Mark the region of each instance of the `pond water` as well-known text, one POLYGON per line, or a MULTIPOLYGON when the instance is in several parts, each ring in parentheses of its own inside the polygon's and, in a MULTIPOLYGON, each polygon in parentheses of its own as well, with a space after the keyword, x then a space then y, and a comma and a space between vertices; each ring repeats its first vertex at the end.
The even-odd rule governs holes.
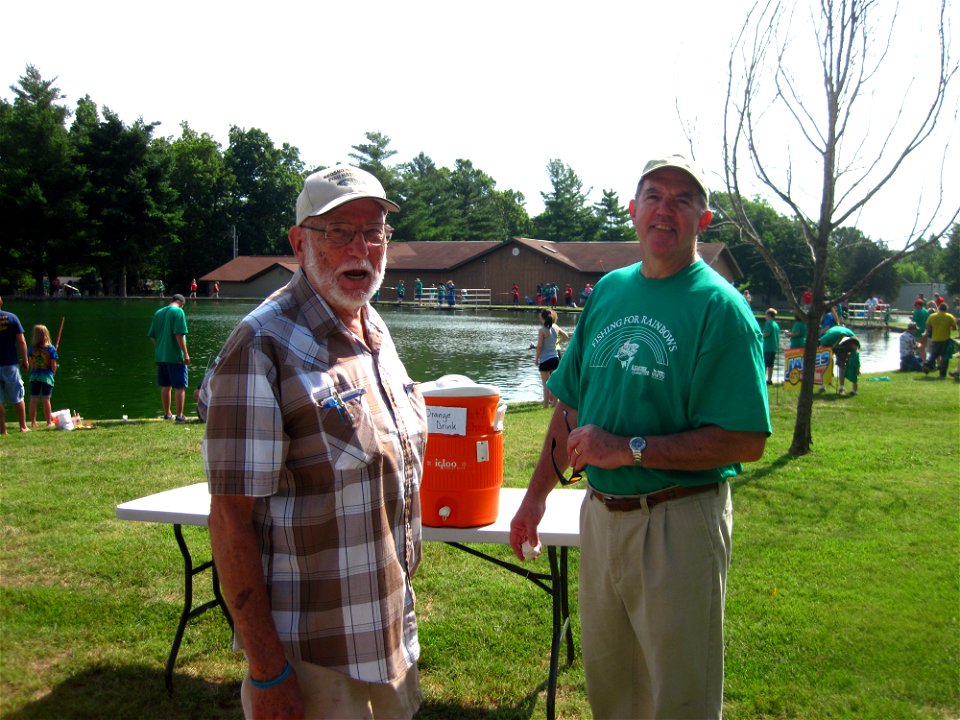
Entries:
MULTIPOLYGON (((55 341, 62 319, 63 331, 60 346, 61 362, 53 397, 53 410, 69 408, 90 419, 157 417, 162 414, 156 381, 152 344, 146 335, 153 312, 167 303, 163 299, 136 299, 29 301, 8 298, 3 308, 18 315, 29 338, 33 324, 46 323, 55 341)), ((446 309, 379 306, 409 373, 415 380, 428 381, 446 374, 464 374, 478 382, 496 385, 507 403, 541 399, 540 376, 534 364, 531 346, 535 341, 539 318, 533 310, 446 309)), ((189 328, 188 343, 193 363, 190 374, 191 387, 195 387, 234 326, 257 303, 236 301, 188 300, 186 309, 189 328)), ((862 371, 866 373, 891 372, 899 366, 898 331, 856 330, 862 341, 862 371)), ((192 392, 188 392, 187 415, 195 414, 192 392)), ((570 315, 560 317, 560 326, 569 327, 574 320, 570 315)))

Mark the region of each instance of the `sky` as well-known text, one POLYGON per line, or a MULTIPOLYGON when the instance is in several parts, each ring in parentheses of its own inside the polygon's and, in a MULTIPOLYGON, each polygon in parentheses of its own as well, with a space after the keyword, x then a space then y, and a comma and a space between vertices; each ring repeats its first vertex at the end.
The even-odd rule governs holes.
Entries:
MULTIPOLYGON (((646 159, 692 149, 714 189, 722 189, 724 105, 731 49, 753 0, 647 2, 538 0, 325 2, 184 0, 137 2, 7 2, 0 31, 0 96, 9 100, 28 63, 37 67, 44 79, 55 79, 70 109, 86 94, 127 121, 160 122, 155 135, 178 137, 182 121, 226 145, 230 126, 263 129, 275 144, 295 145, 307 167, 350 162, 351 146, 366 142, 364 132, 377 130, 390 138, 391 162, 405 162, 423 152, 438 165, 452 168, 458 158, 467 159, 497 182, 497 189, 523 192, 531 217, 543 210, 542 194, 551 190, 546 164, 557 158, 575 171, 595 202, 607 188, 628 203, 646 159)), ((882 70, 858 104, 865 112, 852 126, 848 146, 859 170, 877 161, 882 172, 929 97, 929 64, 937 47, 930 20, 936 0, 918 0, 902 12, 889 43, 882 70), (888 138, 889 120, 902 110, 901 133, 888 138)), ((939 131, 897 172, 897 179, 850 222, 870 237, 900 248, 919 217, 939 217, 940 229, 960 202, 960 138, 952 138, 960 104, 960 77, 954 83, 939 131), (948 211, 935 212, 941 186, 948 211)), ((793 120, 765 106, 769 129, 762 135, 765 160, 781 179, 792 172, 793 190, 807 213, 817 215, 821 184, 815 156, 794 129, 793 120)), ((817 117, 823 104, 818 55, 801 9, 789 27, 791 60, 807 111, 817 117)), ((748 172, 745 187, 751 195, 761 190, 748 172)), ((950 3, 949 21, 956 25, 958 3, 950 3)), ((770 193, 763 193, 780 212, 788 212, 770 193)), ((953 41, 953 53, 960 56, 960 42, 953 41)))

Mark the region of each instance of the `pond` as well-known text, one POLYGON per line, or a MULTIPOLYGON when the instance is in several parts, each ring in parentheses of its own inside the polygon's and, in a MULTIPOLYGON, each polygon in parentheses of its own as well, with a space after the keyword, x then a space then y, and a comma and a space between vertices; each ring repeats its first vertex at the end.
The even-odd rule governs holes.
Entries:
MULTIPOLYGON (((47 324, 55 341, 62 319, 63 331, 60 345, 61 363, 53 398, 53 410, 69 408, 90 419, 158 417, 162 414, 153 358, 153 345, 146 336, 152 314, 167 302, 158 298, 129 299, 7 300, 3 308, 18 315, 28 336, 35 323, 47 324)), ((446 374, 463 374, 476 381, 496 385, 507 403, 541 399, 541 385, 531 346, 535 342, 538 319, 534 308, 519 311, 482 309, 441 310, 431 307, 381 305, 378 309, 385 318, 408 372, 415 380, 428 381, 446 374)), ((186 308, 189 330, 188 343, 193 363, 190 374, 191 387, 195 387, 235 325, 256 303, 247 301, 211 300, 188 300, 186 308)), ((864 373, 891 372, 899 366, 898 331, 857 330, 862 342, 862 369, 864 373)), ((192 392, 188 392, 187 415, 195 414, 192 392)), ((560 317, 560 325, 567 328, 574 322, 570 315, 560 317)))

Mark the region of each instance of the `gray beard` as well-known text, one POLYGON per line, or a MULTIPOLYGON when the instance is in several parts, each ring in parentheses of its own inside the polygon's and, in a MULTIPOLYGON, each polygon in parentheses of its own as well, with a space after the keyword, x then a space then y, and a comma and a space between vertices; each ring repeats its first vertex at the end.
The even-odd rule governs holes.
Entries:
POLYGON ((372 281, 366 290, 349 293, 343 291, 337 283, 335 273, 328 268, 322 268, 318 262, 317 253, 312 243, 306 243, 303 269, 312 286, 331 306, 350 312, 357 312, 370 301, 379 289, 383 280, 386 262, 386 252, 383 253, 379 267, 375 267, 368 259, 355 264, 353 269, 364 269, 372 274, 372 281))

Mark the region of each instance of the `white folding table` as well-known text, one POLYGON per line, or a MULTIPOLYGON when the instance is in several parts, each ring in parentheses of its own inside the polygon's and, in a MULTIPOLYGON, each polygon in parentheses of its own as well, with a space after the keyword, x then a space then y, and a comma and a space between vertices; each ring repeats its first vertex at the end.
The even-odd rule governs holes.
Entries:
MULTIPOLYGON (((550 573, 535 571, 536 563, 512 563, 486 554, 467 544, 509 544, 509 525, 526 491, 514 488, 502 488, 500 492, 498 518, 493 524, 474 528, 423 527, 423 540, 443 542, 495 564, 531 581, 551 596, 553 615, 552 637, 547 702, 547 718, 553 720, 555 713, 555 698, 561 646, 566 638, 568 667, 574 660, 574 648, 569 615, 568 548, 579 547, 579 513, 585 490, 558 488, 549 495, 545 514, 538 529, 541 542, 547 551, 550 573)), ((212 560, 195 565, 182 533, 182 525, 207 526, 210 507, 210 497, 206 483, 197 483, 122 503, 115 508, 118 519, 171 524, 184 561, 184 605, 166 667, 165 680, 168 691, 172 693, 173 669, 186 626, 189 620, 215 607, 220 607, 232 629, 233 623, 221 593, 216 568, 212 560), (211 569, 214 599, 193 608, 193 576, 211 569)))

